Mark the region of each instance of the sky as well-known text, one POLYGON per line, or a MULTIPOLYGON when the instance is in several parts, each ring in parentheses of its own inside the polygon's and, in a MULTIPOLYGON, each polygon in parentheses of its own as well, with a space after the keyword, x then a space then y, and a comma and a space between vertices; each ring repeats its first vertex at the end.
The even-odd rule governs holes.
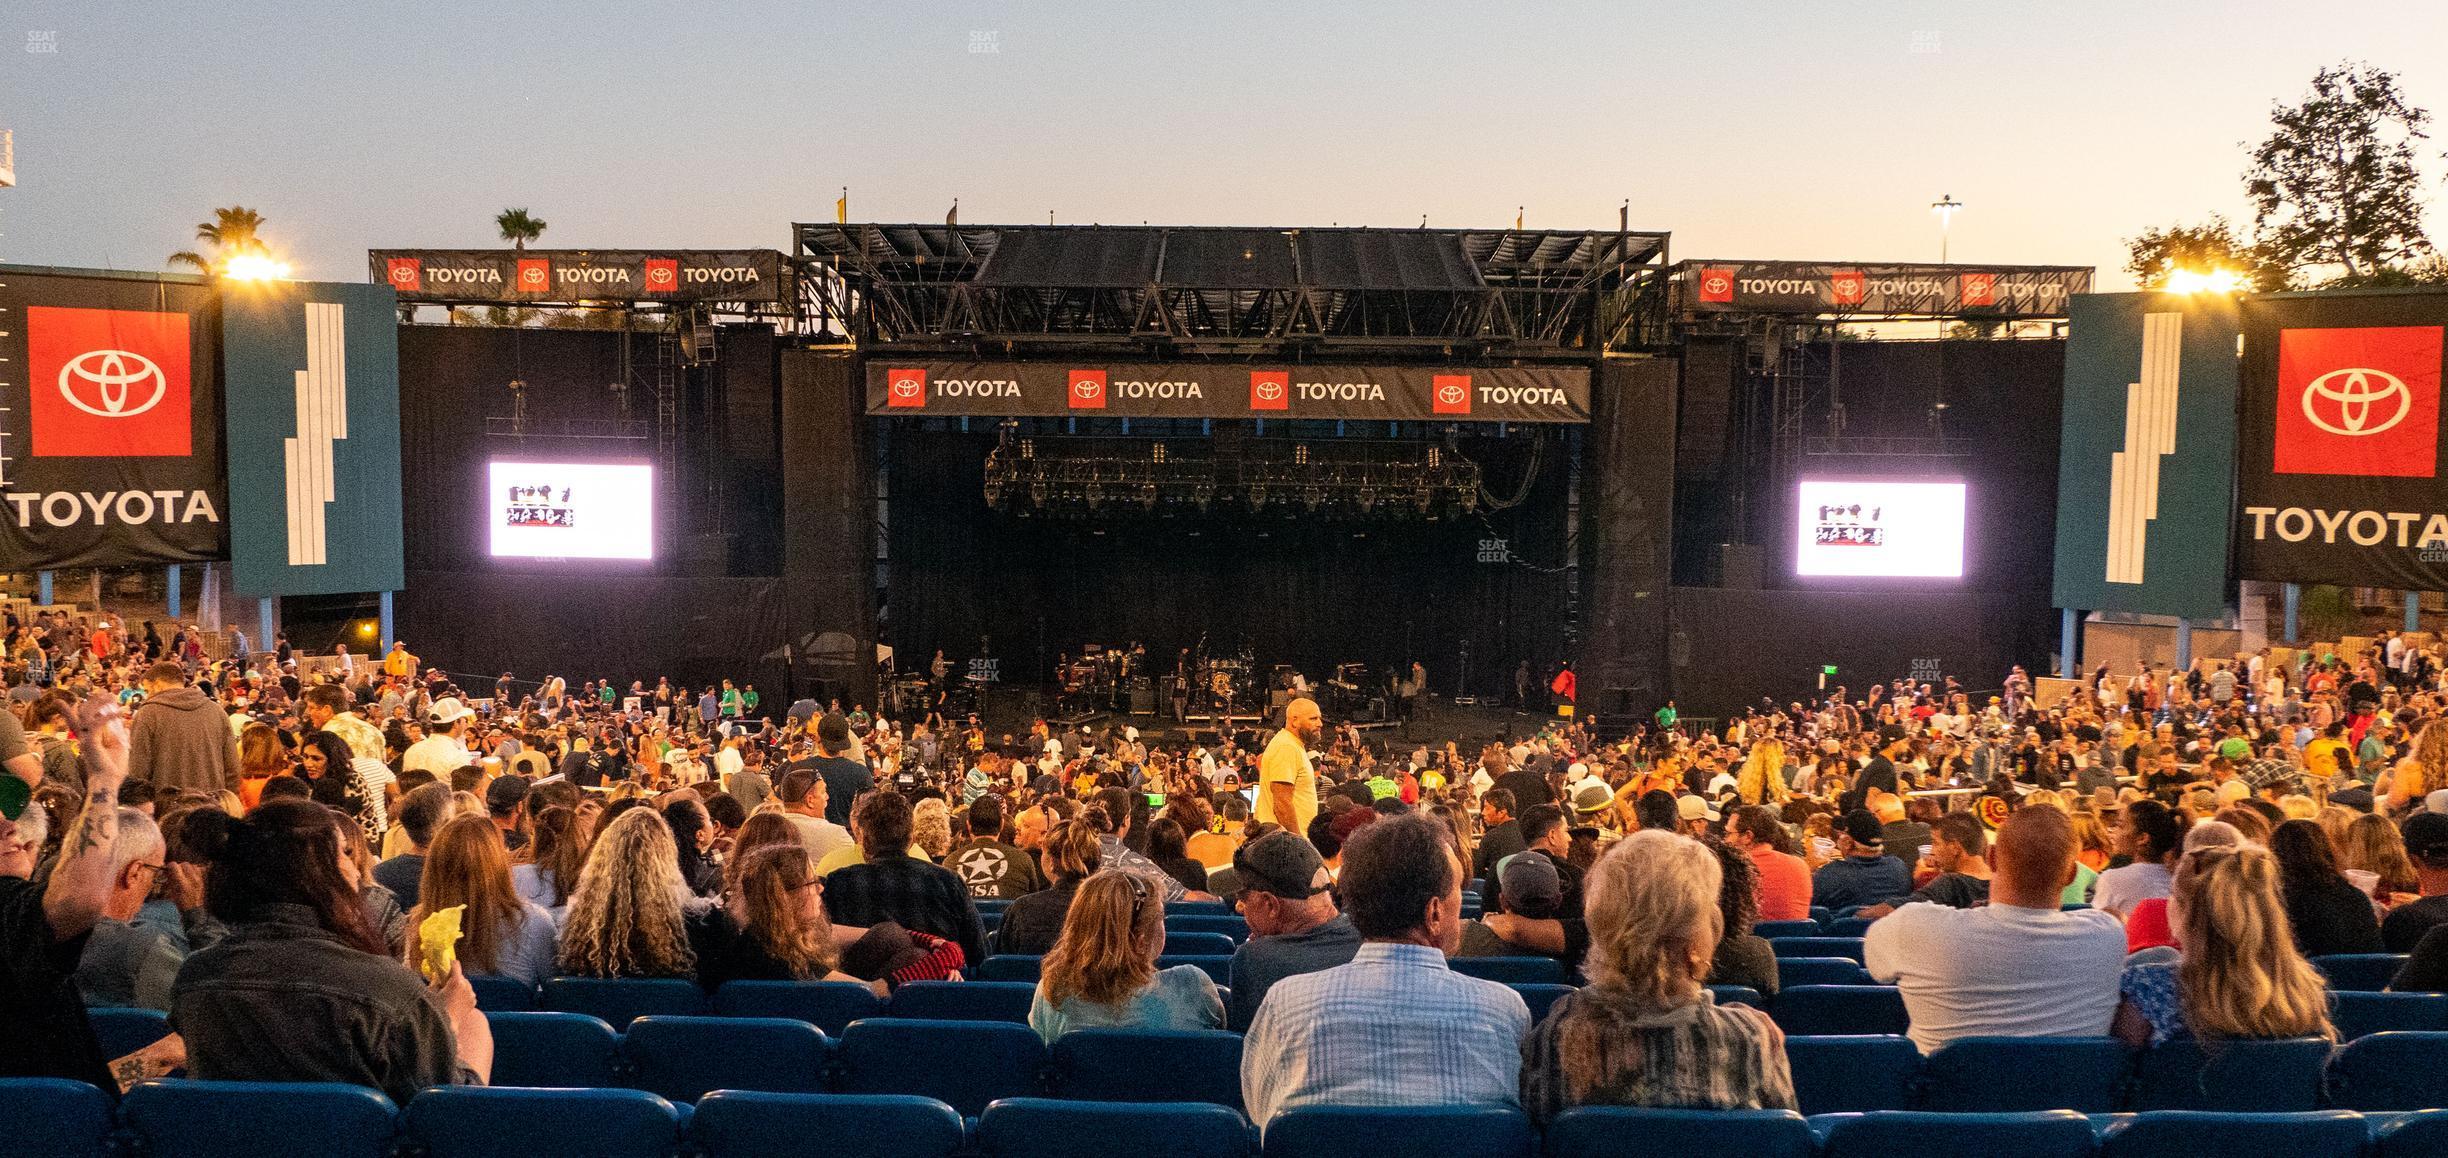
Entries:
MULTIPOLYGON (((215 206, 244 203, 267 217, 266 238, 307 277, 362 280, 367 248, 497 246, 493 214, 520 205, 548 221, 547 248, 789 247, 789 222, 828 219, 845 185, 853 221, 939 221, 957 196, 964 223, 1111 223, 1488 227, 1613 228, 1627 199, 1633 228, 1671 231, 1674 257, 1929 261, 1941 251, 1932 202, 1949 193, 1964 205, 1947 241, 1957 262, 2097 265, 2103 288, 2125 288, 2123 240, 2148 227, 2220 214, 2249 222, 2239 175, 2276 99, 2296 100, 2318 67, 2350 58, 2397 71, 2415 102, 2448 114, 2448 3, 2376 0, 2327 11, 2292 0, 1940 3, 1900 0, 1552 4, 935 0, 848 5, 658 0, 388 4, 11 0, 0 17, 0 126, 15 130, 19 187, 0 191, 0 262, 159 270, 215 206)), ((2445 131, 2425 160, 2431 232, 2448 236, 2445 131)))

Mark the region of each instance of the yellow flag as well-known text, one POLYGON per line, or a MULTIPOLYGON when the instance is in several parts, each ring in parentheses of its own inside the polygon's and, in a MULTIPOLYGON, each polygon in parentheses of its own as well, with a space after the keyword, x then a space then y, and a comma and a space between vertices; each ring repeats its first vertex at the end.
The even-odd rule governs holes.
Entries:
POLYGON ((847 188, 843 187, 842 196, 837 200, 836 211, 837 223, 847 224, 847 188))

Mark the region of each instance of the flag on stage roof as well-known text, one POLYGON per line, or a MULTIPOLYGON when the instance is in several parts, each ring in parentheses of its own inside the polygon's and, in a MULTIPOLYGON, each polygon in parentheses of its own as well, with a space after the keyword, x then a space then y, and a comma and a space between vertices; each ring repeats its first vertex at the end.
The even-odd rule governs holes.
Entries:
POLYGON ((847 210, 847 189, 845 185, 835 207, 837 224, 846 224, 848 215, 847 210))

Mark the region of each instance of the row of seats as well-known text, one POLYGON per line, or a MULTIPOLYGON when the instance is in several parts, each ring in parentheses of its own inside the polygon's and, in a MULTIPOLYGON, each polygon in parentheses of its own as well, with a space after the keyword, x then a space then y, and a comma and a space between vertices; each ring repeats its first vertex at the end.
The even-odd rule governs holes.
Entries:
POLYGON ((2068 1111, 1956 1115, 1892 1112, 1806 1118, 1788 1111, 1682 1111, 1595 1107, 1566 1111, 1541 1134, 1519 1110, 1450 1108, 1302 1109, 1277 1117, 1261 1140, 1242 1115, 1219 1106, 1176 1103, 1121 1105, 1016 1098, 996 1101, 970 1122, 944 1103, 909 1097, 717 1092, 683 1108, 645 1091, 446 1088, 423 1091, 402 1110, 375 1091, 339 1085, 158 1082, 138 1086, 114 1112, 100 1090, 71 1081, 0 1080, 0 1119, 10 1123, 3 1144, 33 1154, 94 1158, 126 1154, 157 1158, 620 1158, 728 1158, 806 1152, 837 1158, 1099 1158, 1343 1158, 1362 1153, 1419 1153, 1455 1158, 1623 1158, 1661 1154, 1717 1153, 1779 1158, 1953 1158, 2144 1158, 2248 1152, 2315 1158, 2416 1158, 2448 1152, 2448 1110, 2372 1117, 2348 1111, 2248 1114, 2167 1112, 2088 1117, 2068 1111))
POLYGON ((2448 1106, 2448 1032, 2386 1031, 2336 1045, 2319 1038, 2201 1043, 2185 1040, 2137 1052, 2109 1038, 1974 1038, 1957 1041, 1924 1058, 1907 1038, 1875 1035, 1787 1037, 1786 1052, 1802 1111, 1809 1114, 1905 1110, 1959 1113, 2064 1109, 2087 1113, 2164 1110, 2289 1113, 2326 1107, 2363 1111, 2406 1111, 2448 1106))

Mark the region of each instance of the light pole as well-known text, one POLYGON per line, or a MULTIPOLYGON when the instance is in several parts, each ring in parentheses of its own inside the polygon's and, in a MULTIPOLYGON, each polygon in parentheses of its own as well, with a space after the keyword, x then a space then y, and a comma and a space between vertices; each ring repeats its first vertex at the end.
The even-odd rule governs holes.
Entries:
POLYGON ((1939 218, 1941 225, 1941 264, 1948 264, 1948 236, 1952 215, 1964 207, 1962 203, 1956 200, 1949 194, 1942 194, 1940 200, 1932 203, 1930 207, 1939 218))

